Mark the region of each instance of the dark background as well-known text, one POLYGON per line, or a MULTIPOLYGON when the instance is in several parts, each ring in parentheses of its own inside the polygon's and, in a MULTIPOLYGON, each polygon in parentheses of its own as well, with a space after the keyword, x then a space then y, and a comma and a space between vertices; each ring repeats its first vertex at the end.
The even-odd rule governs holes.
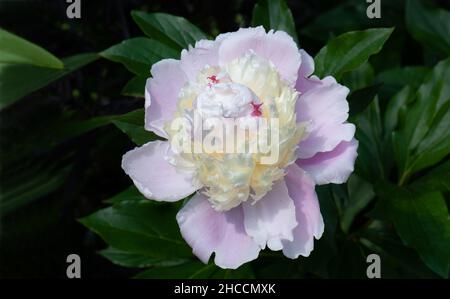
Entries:
MULTIPOLYGON (((126 113, 144 105, 142 99, 121 96, 119 92, 132 75, 122 66, 100 58, 95 62, 71 74, 28 96, 0 113, 0 161, 0 184, 12 180, 21 180, 27 169, 43 167, 54 161, 71 164, 71 168, 62 186, 50 195, 29 204, 2 218, 0 225, 0 277, 66 277, 66 256, 74 252, 81 256, 83 278, 129 278, 135 271, 114 265, 95 253, 106 246, 100 239, 75 220, 106 206, 101 202, 129 186, 129 180, 120 168, 121 155, 134 146, 126 136, 111 125, 93 131, 78 138, 69 140, 49 149, 38 146, 45 136, 52 133, 52 128, 62 119, 86 119, 94 116, 126 113)), ((252 9, 256 1, 245 0, 183 1, 167 0, 95 1, 81 0, 83 18, 71 20, 66 17, 66 1, 21 0, 13 1, 0 0, 0 26, 43 47, 60 58, 84 52, 99 52, 130 37, 143 35, 130 17, 130 10, 137 9, 152 12, 163 12, 183 16, 212 36, 250 25, 252 9)), ((383 0, 382 20, 369 20, 365 15, 366 0, 354 1, 349 7, 346 17, 329 21, 339 27, 321 29, 311 25, 322 13, 336 6, 338 1, 303 0, 299 1, 287 1, 294 17, 301 47, 313 55, 321 48, 329 37, 346 31, 381 26, 396 26, 396 31, 383 51, 389 51, 384 61, 372 63, 378 71, 396 64, 401 65, 434 64, 433 56, 425 55, 419 45, 404 33, 404 0, 383 0)), ((448 1, 434 1, 442 6, 448 6, 448 1)))

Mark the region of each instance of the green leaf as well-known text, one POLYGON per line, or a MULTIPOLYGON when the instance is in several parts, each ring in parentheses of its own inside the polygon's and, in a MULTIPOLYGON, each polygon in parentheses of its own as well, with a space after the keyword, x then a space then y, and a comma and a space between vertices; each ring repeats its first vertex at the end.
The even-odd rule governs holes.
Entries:
POLYGON ((90 131, 109 124, 114 124, 119 129, 126 134, 138 145, 142 145, 148 142, 156 139, 156 135, 151 132, 146 131, 144 128, 144 116, 145 114, 144 109, 138 109, 122 115, 117 115, 101 116, 81 121, 71 121, 64 125, 57 128, 52 137, 57 140, 65 140, 73 138, 90 131))
POLYGON ((130 137, 132 141, 138 145, 142 145, 157 138, 155 134, 144 129, 144 118, 145 116, 144 109, 139 109, 126 114, 119 117, 114 118, 112 121, 113 124, 130 137))
POLYGON ((339 251, 337 257, 331 261, 330 266, 330 272, 331 278, 343 278, 360 279, 367 278, 366 272, 367 266, 366 261, 367 253, 363 249, 359 243, 355 242, 350 239, 346 239, 342 238, 339 243, 339 251))
POLYGON ((400 188, 390 184, 378 184, 375 191, 380 195, 383 201, 383 206, 386 212, 395 225, 396 230, 405 244, 406 245, 415 249, 427 266, 442 277, 448 277, 448 273, 450 264, 450 219, 447 207, 443 196, 438 192, 433 192, 422 194, 411 192, 408 189, 400 188))
POLYGON ((322 77, 329 75, 333 76, 339 81, 340 77, 346 72, 357 68, 362 64, 366 62, 371 55, 378 53, 393 31, 393 28, 376 28, 362 31, 354 31, 343 34, 331 40, 326 46, 321 49, 314 59, 316 68, 315 73, 317 76, 322 77))
POLYGON ((252 20, 252 26, 257 26, 261 25, 268 31, 272 29, 277 30, 281 30, 287 32, 294 40, 298 45, 298 40, 293 17, 291 12, 289 8, 286 4, 284 0, 260 0, 254 7, 253 11, 252 20))
POLYGON ((353 30, 357 28, 367 27, 368 19, 365 13, 367 7, 366 3, 362 3, 358 1, 346 1, 326 11, 322 11, 314 20, 302 28, 301 28, 300 33, 316 40, 325 41, 331 37, 353 30))
POLYGON ((62 61, 44 49, 20 37, 6 31, 0 28, 0 64, 6 63, 11 64, 28 64, 36 66, 50 68, 61 69, 65 66, 62 61))
POLYGON ((2 178, 2 187, 0 191, 0 216, 5 215, 21 207, 58 189, 65 181, 71 169, 71 166, 67 166, 62 168, 58 168, 54 165, 42 165, 35 163, 36 164, 25 168, 13 178, 2 178))
POLYGON ((450 75, 450 58, 437 64, 417 92, 416 99, 408 111, 399 131, 394 133, 394 148, 401 175, 400 181, 403 184, 411 174, 434 164, 438 162, 446 156, 450 151, 450 115, 450 82, 448 79, 450 75))
POLYGON ((111 246, 119 250, 141 255, 152 258, 163 260, 169 260, 192 257, 191 249, 189 248, 181 237, 175 218, 177 211, 174 205, 155 205, 147 200, 140 201, 126 201, 98 211, 80 220, 81 223, 98 234, 111 246))
POLYGON ((420 193, 436 191, 450 191, 450 160, 449 160, 436 167, 427 173, 422 177, 412 182, 408 187, 414 191, 420 193))
POLYGON ((55 143, 71 139, 103 126, 110 124, 112 120, 116 117, 121 117, 117 116, 111 115, 113 116, 104 116, 94 117, 90 119, 79 121, 72 120, 65 123, 55 128, 51 137, 53 139, 53 143, 55 143))
POLYGON ((218 279, 229 279, 254 278, 253 272, 249 265, 244 265, 235 270, 227 269, 227 270, 219 268, 212 263, 207 265, 197 261, 191 262, 176 266, 170 267, 155 267, 142 272, 135 276, 135 278, 142 279, 205 279, 209 278, 218 279))
POLYGON ((134 185, 133 185, 112 197, 104 201, 105 203, 116 204, 126 201, 134 201, 145 200, 145 198, 138 190, 134 185))
POLYGON ((405 115, 408 101, 414 96, 409 86, 406 86, 396 94, 393 97, 388 103, 386 109, 384 119, 384 127, 387 134, 391 134, 392 131, 397 128, 402 111, 405 115))
POLYGON ((383 139, 382 132, 382 125, 379 104, 376 98, 369 106, 369 107, 352 119, 356 126, 356 138, 359 142, 358 153, 358 158, 355 167, 358 174, 368 181, 375 182, 385 177, 385 174, 390 167, 391 161, 389 147, 383 139))
POLYGON ((397 68, 389 69, 378 74, 376 78, 376 83, 382 83, 381 92, 388 97, 390 97, 401 89, 408 85, 412 90, 416 90, 421 84, 429 73, 430 69, 426 67, 418 66, 409 67, 397 68))
POLYGON ((438 278, 438 276, 423 263, 420 258, 414 250, 406 247, 402 243, 402 241, 394 234, 389 223, 376 220, 371 222, 367 228, 358 233, 360 242, 372 252, 379 254, 382 262, 382 278, 438 278))
POLYGON ((352 224, 356 216, 374 199, 375 195, 372 185, 368 182, 353 174, 349 179, 347 184, 348 192, 348 196, 345 200, 342 207, 341 224, 342 230, 347 233, 349 232, 351 224, 352 224))
POLYGON ((450 12, 433 6, 420 0, 408 0, 406 3, 406 26, 411 35, 417 40, 422 43, 423 46, 432 48, 433 49, 444 55, 450 55, 450 12))
POLYGON ((343 85, 347 86, 351 91, 355 91, 373 85, 374 77, 374 70, 369 62, 365 62, 359 66, 359 67, 352 71, 350 71, 344 74, 341 81, 343 85))
POLYGON ((416 172, 434 164, 437 163, 447 156, 450 152, 450 97, 440 110, 435 114, 434 119, 428 132, 424 139, 419 144, 416 149, 417 157, 411 161, 411 172, 416 172))
POLYGON ((326 185, 316 186, 316 191, 320 205, 320 209, 323 216, 325 226, 323 235, 321 239, 316 246, 318 250, 315 255, 313 252, 313 257, 320 256, 319 261, 315 260, 320 264, 324 264, 325 260, 329 260, 336 249, 336 245, 335 241, 338 225, 338 212, 335 199, 330 186, 326 185), (319 254, 324 252, 326 252, 325 257, 319 254))
POLYGON ((168 267, 185 263, 190 260, 186 259, 162 259, 154 258, 117 249, 112 247, 109 247, 101 251, 98 253, 113 263, 124 267, 137 268, 144 268, 154 266, 168 267))
MULTIPOLYGON (((210 277, 213 279, 254 279, 255 277, 252 267, 248 264, 244 264, 237 269, 220 269, 220 268, 210 277)), ((199 278, 198 275, 194 277, 192 278, 199 278)))
POLYGON ((45 68, 28 65, 10 64, 0 63, 0 109, 3 109, 28 94, 43 87, 56 80, 93 61, 99 57, 94 53, 88 53, 86 54, 80 54, 63 59, 64 64, 64 68, 60 70, 56 69, 45 68))
POLYGON ((205 34, 193 24, 181 17, 171 15, 163 13, 148 13, 140 11, 132 11, 132 16, 134 20, 140 28, 146 35, 163 43, 177 51, 186 48, 190 45, 194 46, 196 41, 207 38, 205 34))
POLYGON ((149 76, 136 76, 129 81, 128 82, 122 90, 121 93, 124 95, 138 97, 144 97, 145 93, 145 88, 146 82, 149 76))
POLYGON ((119 44, 113 46, 100 53, 101 56, 110 60, 121 63, 130 71, 138 75, 145 75, 149 78, 151 65, 162 59, 169 58, 178 58, 179 53, 171 48, 155 40, 144 37, 137 37, 123 41, 119 44))
POLYGON ((170 267, 155 267, 144 271, 136 275, 135 278, 140 279, 168 279, 205 278, 209 278, 216 270, 215 264, 206 265, 196 261, 195 262, 191 262, 181 265, 170 267))

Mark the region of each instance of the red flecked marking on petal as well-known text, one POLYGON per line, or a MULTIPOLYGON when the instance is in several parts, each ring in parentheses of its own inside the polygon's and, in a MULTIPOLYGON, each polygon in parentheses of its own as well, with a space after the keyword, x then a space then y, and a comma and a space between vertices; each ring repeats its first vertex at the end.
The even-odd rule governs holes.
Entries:
POLYGON ((253 110, 251 113, 251 116, 258 117, 262 115, 261 109, 262 103, 258 104, 254 103, 256 102, 251 102, 251 103, 253 110))
POLYGON ((210 83, 209 84, 213 83, 211 84, 215 84, 219 83, 219 80, 218 80, 216 75, 213 75, 206 78, 212 82, 210 83))

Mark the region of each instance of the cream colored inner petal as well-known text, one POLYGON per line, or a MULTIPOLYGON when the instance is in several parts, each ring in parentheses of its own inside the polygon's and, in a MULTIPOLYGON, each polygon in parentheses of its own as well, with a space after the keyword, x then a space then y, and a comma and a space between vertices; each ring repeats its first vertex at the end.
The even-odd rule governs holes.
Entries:
MULTIPOLYGON (((254 201, 263 200, 265 194, 272 189, 273 184, 285 175, 285 168, 295 161, 295 150, 300 140, 305 137, 305 124, 297 124, 295 110, 298 93, 281 79, 274 65, 251 51, 235 59, 223 68, 206 66, 197 76, 196 80, 188 82, 179 93, 178 108, 173 121, 167 123, 165 128, 169 135, 169 141, 174 141, 182 130, 174 125, 181 120, 191 125, 189 130, 184 129, 193 138, 195 134, 196 115, 228 121, 232 119, 240 126, 253 126, 255 119, 264 120, 269 124, 274 120, 279 126, 270 127, 269 133, 277 133, 279 138, 273 146, 277 146, 278 158, 270 164, 262 163, 263 158, 271 154, 273 149, 269 153, 255 152, 230 153, 226 151, 222 152, 195 152, 194 148, 203 149, 204 144, 193 141, 189 146, 191 152, 181 151, 171 159, 171 163, 183 170, 187 166, 195 173, 194 177, 204 188, 204 192, 216 210, 221 211, 228 210, 248 200, 254 201)), ((258 144, 263 136, 256 134, 249 134, 244 137, 244 142, 234 145, 235 150, 251 144, 258 144)), ((216 139, 212 138, 211 144, 215 144, 216 139)))

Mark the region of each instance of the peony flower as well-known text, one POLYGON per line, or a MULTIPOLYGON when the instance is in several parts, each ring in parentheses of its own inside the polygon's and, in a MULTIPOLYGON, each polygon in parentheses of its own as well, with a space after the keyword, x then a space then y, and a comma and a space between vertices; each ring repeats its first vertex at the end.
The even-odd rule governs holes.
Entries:
MULTIPOLYGON (((319 239, 325 229, 314 185, 344 183, 352 172, 357 154, 358 143, 354 138, 355 126, 347 122, 349 108, 346 100, 349 90, 331 77, 320 78, 313 76, 314 60, 303 50, 299 50, 291 37, 283 31, 265 31, 262 26, 219 35, 214 41, 202 40, 182 51, 180 60, 164 59, 152 66, 145 92, 145 128, 168 140, 150 142, 125 154, 122 163, 123 168, 143 195, 152 200, 174 202, 195 193, 176 215, 182 236, 192 248, 194 254, 206 264, 214 252, 214 263, 220 267, 234 269, 257 258, 261 249, 281 250, 286 257, 294 259, 300 255, 309 257, 314 245, 314 238, 319 239), (192 127, 181 129, 174 125, 180 119, 195 126, 195 115, 207 118, 238 120, 238 126, 247 125, 254 120, 277 119, 279 126, 270 130, 279 137, 276 141, 277 159, 269 163, 261 163, 264 153, 234 152, 213 153, 181 151, 174 141, 181 131, 192 137, 199 130, 192 127)), ((258 134, 249 134, 244 141, 250 144, 257 142, 258 134)))

